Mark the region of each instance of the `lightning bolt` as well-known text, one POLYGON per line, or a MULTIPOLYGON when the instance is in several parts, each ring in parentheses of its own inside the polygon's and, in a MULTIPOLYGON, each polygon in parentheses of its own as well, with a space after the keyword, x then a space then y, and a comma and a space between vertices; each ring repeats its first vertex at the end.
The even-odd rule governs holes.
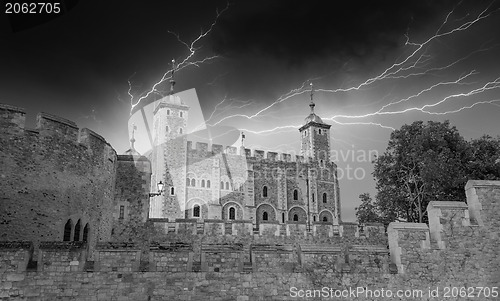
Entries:
POLYGON ((171 79, 172 70, 179 71, 190 66, 194 66, 198 67, 202 64, 220 57, 215 55, 196 60, 194 58, 197 52, 201 48, 197 46, 199 42, 211 33, 219 18, 229 7, 229 1, 225 8, 220 11, 216 10, 216 17, 207 30, 202 30, 199 36, 190 43, 183 41, 180 37, 180 35, 169 31, 168 32, 176 37, 178 41, 187 48, 188 54, 176 66, 164 73, 162 77, 157 81, 152 86, 149 90, 142 93, 140 97, 134 97, 132 90, 131 77, 128 81, 129 85, 128 94, 130 98, 131 112, 142 101, 156 92, 158 87, 163 83, 171 79))
MULTIPOLYGON (((458 59, 440 66, 429 66, 432 62, 432 57, 427 52, 430 45, 439 39, 466 31, 474 25, 489 17, 500 9, 490 10, 492 2, 471 20, 465 21, 469 15, 455 20, 462 23, 448 29, 449 21, 459 3, 445 16, 444 20, 434 34, 419 43, 411 41, 407 30, 405 37, 405 47, 413 48, 408 54, 398 59, 393 64, 376 75, 350 87, 343 87, 332 89, 314 89, 318 92, 331 93, 358 91, 375 83, 385 80, 406 79, 440 72, 451 68, 479 53, 488 51, 498 46, 486 47, 489 42, 484 43, 477 49, 458 59)), ((398 110, 387 110, 392 106, 418 99, 432 91, 446 86, 455 87, 473 86, 475 83, 469 80, 480 74, 474 70, 465 73, 454 80, 437 82, 409 96, 396 100, 384 105, 374 112, 358 115, 336 115, 324 118, 340 125, 365 125, 376 126, 386 129, 394 130, 393 127, 374 122, 339 122, 338 118, 360 119, 372 116, 402 114, 412 111, 419 111, 426 114, 437 115, 456 113, 483 104, 498 105, 496 100, 481 101, 461 108, 444 112, 434 112, 427 110, 450 100, 462 97, 467 97, 485 92, 499 87, 499 78, 489 81, 481 87, 470 89, 464 92, 449 95, 429 104, 398 110)), ((309 78, 297 88, 292 89, 279 97, 275 101, 252 114, 235 114, 224 117, 210 125, 214 126, 233 118, 244 118, 250 120, 260 117, 267 116, 269 110, 278 104, 308 92, 305 88, 307 83, 313 81, 309 78)), ((296 129, 302 125, 284 125, 264 130, 255 130, 243 129, 247 132, 258 134, 280 133, 285 129, 296 129)))

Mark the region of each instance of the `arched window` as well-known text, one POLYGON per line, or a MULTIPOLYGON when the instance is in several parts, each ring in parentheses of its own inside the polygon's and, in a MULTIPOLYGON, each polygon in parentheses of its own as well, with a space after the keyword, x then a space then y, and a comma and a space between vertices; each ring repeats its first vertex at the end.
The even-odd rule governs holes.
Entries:
POLYGON ((175 195, 175 191, 174 187, 171 187, 170 189, 170 193, 171 195, 175 195))
POLYGON ((323 198, 322 196, 323 202, 323 203, 327 203, 327 194, 325 193, 323 193, 323 198))
POLYGON ((182 119, 183 115, 183 112, 181 111, 179 113, 179 115, 182 119))
POLYGON ((167 115, 170 115, 170 111, 171 110, 167 109, 167 115))
POLYGON ((296 214, 294 214, 293 219, 293 221, 298 221, 298 215, 296 214))
POLYGON ((323 218, 323 222, 328 222, 328 220, 327 216, 324 216, 323 218))
POLYGON ((221 190, 224 189, 224 183, 222 180, 220 183, 220 188, 221 190))
POLYGON ((166 126, 165 129, 168 134, 169 131, 169 126, 166 126))
POLYGON ((268 219, 268 213, 267 212, 263 212, 262 220, 267 221, 268 219))
POLYGON ((315 202, 315 195, 316 194, 312 193, 312 202, 315 202))
POLYGON ((322 132, 320 128, 319 131, 318 131, 321 136, 322 132))
POLYGON ((75 227, 74 236, 73 240, 75 241, 79 241, 80 239, 81 222, 81 220, 78 220, 78 221, 75 227))
POLYGON ((267 197, 268 195, 268 191, 267 186, 264 186, 262 191, 262 195, 263 197, 267 197))
POLYGON ((313 216, 313 220, 315 223, 316 219, 316 216, 313 216))
POLYGON ((282 213, 282 223, 285 223, 285 213, 282 213))
POLYGON ((229 182, 226 182, 225 185, 225 189, 228 190, 229 190, 229 182))
POLYGON ((191 179, 191 186, 195 187, 196 185, 196 181, 193 177, 193 179, 191 179))
POLYGON ((207 188, 210 188, 211 186, 210 180, 207 180, 207 188))
POLYGON ((193 211, 193 217, 200 217, 200 207, 197 203, 195 206, 194 204, 193 211))
POLYGON ((71 239, 71 237, 72 223, 70 218, 65 225, 64 230, 63 241, 70 241, 71 239))
POLYGON ((296 188, 293 192, 293 200, 298 200, 298 191, 296 188))
POLYGON ((179 134, 183 134, 183 129, 181 128, 179 128, 179 134))
POLYGON ((235 220, 235 209, 234 207, 230 207, 229 210, 229 219, 231 220, 235 220))
POLYGON ((87 223, 84 228, 83 233, 83 241, 85 241, 85 243, 88 239, 89 230, 89 226, 88 223, 87 223))
POLYGON ((186 186, 190 186, 190 179, 188 178, 186 178, 186 186))
POLYGON ((203 187, 204 189, 205 185, 205 181, 203 178, 201 181, 201 187, 203 187))
POLYGON ((243 184, 240 184, 239 189, 240 192, 243 192, 243 184))

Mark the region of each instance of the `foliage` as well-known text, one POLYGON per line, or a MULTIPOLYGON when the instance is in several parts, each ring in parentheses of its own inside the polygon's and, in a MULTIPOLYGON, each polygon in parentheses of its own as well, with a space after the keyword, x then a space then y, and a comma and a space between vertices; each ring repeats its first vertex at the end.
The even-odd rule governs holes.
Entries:
POLYGON ((374 170, 373 174, 376 180, 377 195, 374 202, 365 194, 361 195, 362 205, 356 210, 359 221, 377 220, 386 223, 393 221, 427 222, 426 207, 430 201, 465 201, 464 187, 468 179, 480 180, 485 179, 491 180, 500 179, 500 138, 494 138, 487 136, 468 142, 460 135, 455 127, 451 127, 448 121, 442 123, 430 121, 426 124, 421 121, 417 121, 409 125, 405 125, 392 133, 386 151, 374 161, 374 170), (367 213, 370 209, 374 215, 367 213))
POLYGON ((375 204, 374 204, 373 200, 369 194, 370 193, 364 193, 360 195, 359 194, 360 201, 361 199, 361 204, 360 206, 355 208, 356 212, 356 216, 359 222, 359 223, 363 224, 369 222, 380 222, 381 218, 375 204))

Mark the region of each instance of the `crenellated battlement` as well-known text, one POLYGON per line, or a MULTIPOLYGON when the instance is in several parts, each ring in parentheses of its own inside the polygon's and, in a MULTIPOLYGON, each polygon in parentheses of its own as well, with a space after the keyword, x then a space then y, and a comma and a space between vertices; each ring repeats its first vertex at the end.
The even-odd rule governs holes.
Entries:
POLYGON ((26 120, 26 111, 22 108, 4 104, 0 104, 0 127, 4 133, 20 136, 28 134, 37 136, 41 139, 46 139, 51 138, 71 142, 85 146, 92 152, 101 151, 109 154, 105 156, 115 161, 116 156, 116 152, 113 148, 102 136, 87 128, 79 129, 76 123, 67 119, 43 112, 37 114, 35 129, 27 129, 25 124, 26 120))
POLYGON ((373 291, 392 292, 392 296, 385 295, 387 300, 412 300, 444 297, 448 287, 450 296, 454 288, 481 288, 486 299, 486 293, 495 300, 494 292, 498 292, 498 280, 500 240, 498 228, 500 205, 500 181, 469 181, 466 187, 468 202, 433 202, 428 205, 429 225, 416 223, 390 223, 386 236, 381 224, 357 225, 353 223, 344 223, 337 226, 315 223, 310 230, 304 223, 263 223, 255 230, 251 221, 235 221, 230 224, 223 220, 201 220, 191 219, 170 221, 165 219, 152 220, 153 228, 158 230, 142 244, 123 242, 98 243, 90 257, 84 242, 44 242, 35 259, 32 244, 28 242, 0 242, 0 298, 34 298, 45 300, 68 297, 78 300, 85 300, 97 291, 100 299, 107 300, 114 296, 124 300, 199 299, 211 297, 239 300, 269 299, 290 300, 291 293, 309 289, 321 292, 324 287, 347 292, 345 300, 374 300, 372 295, 351 295, 348 291, 363 288, 373 291), (415 298, 396 296, 400 289, 403 293, 421 291, 415 298), (54 292, 54 287, 62 288, 54 292))
POLYGON ((195 154, 199 156, 209 156, 219 154, 223 154, 235 156, 243 156, 251 160, 257 161, 276 162, 280 162, 289 163, 287 162, 306 163, 304 156, 298 155, 293 155, 288 153, 284 153, 254 149, 242 149, 231 146, 224 146, 219 144, 215 144, 209 145, 208 143, 200 142, 193 143, 193 141, 187 141, 187 147, 188 153, 195 154))

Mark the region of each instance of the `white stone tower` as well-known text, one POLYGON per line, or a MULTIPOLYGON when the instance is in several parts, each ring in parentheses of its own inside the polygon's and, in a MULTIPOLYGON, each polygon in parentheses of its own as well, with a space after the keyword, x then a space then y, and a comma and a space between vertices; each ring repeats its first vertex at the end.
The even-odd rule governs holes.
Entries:
POLYGON ((315 104, 313 101, 313 95, 314 93, 312 83, 311 84, 311 101, 309 105, 311 110, 309 115, 305 119, 305 123, 299 130, 301 137, 301 154, 306 160, 313 161, 326 162, 330 162, 330 129, 331 125, 325 124, 319 116, 314 113, 315 104))

